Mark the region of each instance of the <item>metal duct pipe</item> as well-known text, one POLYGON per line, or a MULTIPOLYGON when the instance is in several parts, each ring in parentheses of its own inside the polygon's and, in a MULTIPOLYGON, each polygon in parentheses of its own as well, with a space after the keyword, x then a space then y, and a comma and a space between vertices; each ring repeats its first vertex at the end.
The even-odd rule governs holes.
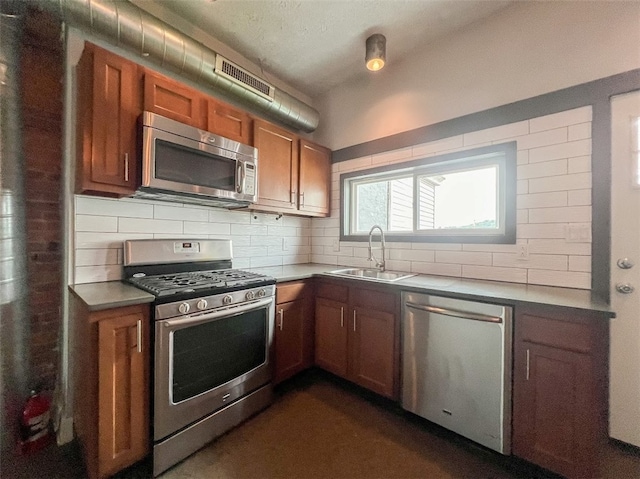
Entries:
POLYGON ((24 178, 25 165, 21 137, 22 122, 20 92, 20 53, 22 30, 24 19, 24 2, 6 3, 1 6, 0 17, 0 352, 1 364, 0 387, 0 421, 1 452, 3 460, 14 453, 18 436, 21 410, 28 395, 28 387, 31 379, 29 347, 30 326, 28 313, 26 251, 26 206, 24 178))
POLYGON ((286 93, 276 88, 274 100, 270 101, 214 72, 216 53, 167 24, 127 1, 117 0, 35 0, 36 4, 60 17, 64 22, 90 32, 107 40, 162 67, 213 89, 226 93, 240 102, 253 108, 296 129, 311 132, 318 128, 319 114, 315 109, 286 93))

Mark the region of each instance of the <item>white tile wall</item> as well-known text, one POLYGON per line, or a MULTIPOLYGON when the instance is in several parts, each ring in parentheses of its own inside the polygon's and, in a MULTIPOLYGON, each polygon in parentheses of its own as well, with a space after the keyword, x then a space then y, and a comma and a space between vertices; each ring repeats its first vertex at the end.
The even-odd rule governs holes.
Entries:
MULTIPOLYGON (((172 203, 131 199, 108 199, 76 195, 75 200, 74 268, 75 274, 74 283, 82 283, 122 279, 123 241, 127 239, 166 238, 216 238, 231 239, 233 243, 234 267, 241 268, 306 263, 310 262, 311 248, 311 219, 305 218, 219 209, 172 203)), ((336 220, 325 225, 338 225, 336 220)))
POLYGON ((341 173, 477 147, 481 145, 517 140, 517 206, 518 210, 517 243, 528 243, 529 260, 517 259, 517 245, 490 245, 423 243, 388 243, 388 268, 418 273, 589 289, 591 280, 591 240, 577 242, 568 240, 568 225, 591 225, 591 106, 576 109, 414 146, 334 164, 332 170, 332 217, 327 219, 312 219, 311 224, 311 262, 350 266, 368 266, 366 243, 338 242, 338 252, 333 246, 339 238, 339 177, 341 173))

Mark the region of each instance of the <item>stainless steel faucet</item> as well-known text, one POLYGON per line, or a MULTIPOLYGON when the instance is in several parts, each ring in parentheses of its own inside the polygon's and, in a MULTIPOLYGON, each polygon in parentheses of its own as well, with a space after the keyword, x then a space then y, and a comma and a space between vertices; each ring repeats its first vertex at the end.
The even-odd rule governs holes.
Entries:
POLYGON ((384 233, 382 229, 379 225, 374 225, 371 229, 369 233, 369 244, 368 248, 369 252, 369 256, 368 261, 375 261, 375 266, 379 268, 383 273, 385 270, 385 240, 384 233), (380 249, 381 249, 382 257, 379 261, 373 254, 372 243, 372 239, 373 233, 376 228, 380 231, 381 244, 380 249))

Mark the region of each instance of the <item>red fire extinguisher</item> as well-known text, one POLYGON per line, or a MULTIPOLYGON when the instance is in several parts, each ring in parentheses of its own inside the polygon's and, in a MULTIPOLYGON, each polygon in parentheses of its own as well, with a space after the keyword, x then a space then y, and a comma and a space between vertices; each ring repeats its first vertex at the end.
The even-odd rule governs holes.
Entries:
POLYGON ((39 450, 48 445, 51 439, 50 416, 50 410, 51 404, 49 399, 45 396, 32 390, 30 396, 26 402, 21 419, 21 432, 20 449, 23 454, 31 453, 39 450))

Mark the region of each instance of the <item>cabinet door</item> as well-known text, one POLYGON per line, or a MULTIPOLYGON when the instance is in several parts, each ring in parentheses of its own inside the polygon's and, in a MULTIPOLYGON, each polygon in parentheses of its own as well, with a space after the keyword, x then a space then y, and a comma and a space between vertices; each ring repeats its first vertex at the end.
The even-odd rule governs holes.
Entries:
POLYGON ((276 384, 288 378, 301 371, 305 368, 305 326, 306 300, 302 299, 277 305, 276 310, 275 353, 275 373, 274 381, 276 384))
POLYGON ((314 216, 328 216, 330 212, 331 158, 331 151, 323 147, 301 139, 300 144, 299 198, 299 210, 314 216))
POLYGON ((207 127, 208 131, 216 134, 248 145, 252 145, 251 130, 251 119, 248 114, 241 110, 225 103, 210 99, 208 101, 207 127))
POLYGON ((146 70, 144 78, 144 109, 166 117, 204 130, 206 126, 203 105, 206 99, 203 94, 180 83, 168 78, 146 70))
POLYGON ((98 402, 98 426, 99 434, 98 457, 98 472, 101 477, 112 474, 143 458, 147 454, 149 447, 148 385, 149 341, 149 320, 140 308, 139 312, 129 310, 126 314, 101 319, 98 324, 99 351, 98 356, 99 397, 98 402))
POLYGON ((256 207, 274 211, 297 211, 296 201, 297 195, 296 186, 298 182, 298 139, 292 133, 260 120, 254 120, 254 145, 258 150, 258 203, 256 207))
POLYGON ((137 75, 137 65, 98 47, 88 45, 79 66, 78 73, 79 94, 78 99, 78 139, 81 149, 82 165, 79 171, 78 189, 82 192, 127 195, 135 190, 137 178, 136 120, 139 113, 139 102, 140 90, 137 75))
POLYGON ((347 350, 346 304, 318 297, 316 301, 315 318, 315 363, 320 367, 343 377, 347 377, 347 363, 348 359, 347 350))
POLYGON ((350 321, 350 347, 350 365, 349 376, 351 380, 373 391, 390 398, 394 397, 394 356, 395 334, 395 314, 378 310, 374 310, 356 306, 352 311, 350 321))
POLYGON ((597 422, 593 405, 594 389, 591 358, 585 354, 537 344, 525 341, 516 344, 514 352, 514 386, 513 453, 518 456, 570 478, 595 477, 596 451, 594 447, 594 427, 597 422))

